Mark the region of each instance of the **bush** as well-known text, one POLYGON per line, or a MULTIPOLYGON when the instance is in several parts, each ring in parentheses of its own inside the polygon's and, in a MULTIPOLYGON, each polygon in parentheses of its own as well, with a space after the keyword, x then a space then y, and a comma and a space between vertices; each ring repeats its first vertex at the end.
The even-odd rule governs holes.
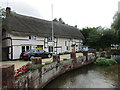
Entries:
POLYGON ((113 59, 101 58, 97 58, 95 62, 93 63, 97 65, 103 65, 108 66, 118 63, 113 59))
POLYGON ((48 65, 54 62, 48 61, 50 62, 45 62, 45 65, 48 65))
POLYGON ((64 58, 63 61, 71 60, 73 59, 70 59, 64 58))
POLYGON ((39 64, 37 65, 31 64, 31 66, 29 66, 29 70, 32 71, 33 71, 43 66, 39 64))

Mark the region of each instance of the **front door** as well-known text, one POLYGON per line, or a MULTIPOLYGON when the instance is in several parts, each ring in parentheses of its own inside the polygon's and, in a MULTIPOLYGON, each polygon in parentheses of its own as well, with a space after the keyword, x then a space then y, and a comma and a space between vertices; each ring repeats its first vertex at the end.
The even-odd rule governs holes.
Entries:
POLYGON ((43 49, 43 45, 37 45, 37 49, 43 49))

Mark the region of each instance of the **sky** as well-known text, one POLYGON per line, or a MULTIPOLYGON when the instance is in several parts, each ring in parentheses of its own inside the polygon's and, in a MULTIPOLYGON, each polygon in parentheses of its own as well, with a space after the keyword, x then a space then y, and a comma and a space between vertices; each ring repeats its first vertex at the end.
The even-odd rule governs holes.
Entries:
POLYGON ((11 10, 16 12, 17 13, 24 15, 30 16, 34 17, 51 21, 52 19, 52 3, 53 5, 53 19, 55 18, 60 19, 58 18, 62 18, 65 23, 72 26, 78 25, 76 26, 81 29, 81 28, 90 27, 96 27, 101 26, 106 28, 110 28, 112 21, 113 23, 113 18, 114 14, 118 11, 118 3, 120 0, 0 0, 0 6, 4 7, 4 8, 8 6, 11 7, 11 10))

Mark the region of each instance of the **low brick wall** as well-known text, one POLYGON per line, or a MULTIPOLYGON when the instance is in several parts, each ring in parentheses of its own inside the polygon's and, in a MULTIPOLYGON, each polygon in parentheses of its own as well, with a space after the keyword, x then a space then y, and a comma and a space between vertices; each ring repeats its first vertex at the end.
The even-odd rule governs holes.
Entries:
MULTIPOLYGON (((15 88, 19 90, 21 88, 42 88, 46 85, 51 81, 60 75, 66 72, 74 69, 79 68, 85 65, 92 63, 95 59, 96 58, 95 55, 93 55, 87 56, 87 60, 86 57, 86 56, 81 57, 77 58, 73 57, 77 55, 73 55, 76 53, 73 54, 72 52, 71 56, 72 60, 67 60, 60 62, 58 57, 58 60, 54 60, 53 63, 49 64, 50 65, 45 65, 38 69, 33 72, 32 72, 25 74, 23 78, 16 80, 12 83, 14 83, 13 85, 14 87, 12 88, 15 88)), ((58 56, 53 57, 55 58, 55 57, 57 58, 58 56)))

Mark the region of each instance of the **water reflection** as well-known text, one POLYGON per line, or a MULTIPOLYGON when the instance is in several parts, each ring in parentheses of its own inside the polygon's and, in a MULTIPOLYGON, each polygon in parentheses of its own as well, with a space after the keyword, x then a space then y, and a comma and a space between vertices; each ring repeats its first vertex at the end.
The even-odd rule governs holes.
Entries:
POLYGON ((116 64, 118 65, 108 66, 101 66, 89 65, 76 70, 71 71, 67 73, 66 73, 63 75, 54 80, 45 87, 46 88, 117 88, 120 84, 118 86, 118 81, 120 81, 120 79, 118 73, 120 74, 120 64, 116 64))

